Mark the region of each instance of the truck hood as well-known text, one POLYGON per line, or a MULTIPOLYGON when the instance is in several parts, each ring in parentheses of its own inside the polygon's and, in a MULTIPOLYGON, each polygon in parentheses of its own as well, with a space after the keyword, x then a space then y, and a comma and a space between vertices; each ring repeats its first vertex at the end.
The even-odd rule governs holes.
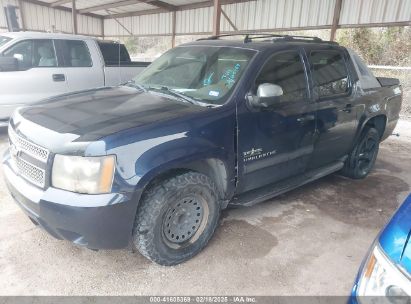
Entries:
MULTIPOLYGON (((35 104, 31 106, 19 109, 18 115, 15 115, 14 124, 19 124, 17 116, 22 120, 22 125, 26 120, 45 129, 51 130, 55 133, 64 134, 70 134, 71 141, 94 141, 123 130, 173 119, 206 110, 206 108, 190 104, 161 93, 149 92, 144 92, 131 87, 125 86, 121 87, 103 88, 55 97, 35 104)), ((26 137, 31 137, 29 133, 26 137)))
POLYGON ((410 239, 411 233, 411 194, 394 215, 381 234, 379 238, 379 243, 386 254, 392 261, 410 274, 411 274, 411 243, 410 239))

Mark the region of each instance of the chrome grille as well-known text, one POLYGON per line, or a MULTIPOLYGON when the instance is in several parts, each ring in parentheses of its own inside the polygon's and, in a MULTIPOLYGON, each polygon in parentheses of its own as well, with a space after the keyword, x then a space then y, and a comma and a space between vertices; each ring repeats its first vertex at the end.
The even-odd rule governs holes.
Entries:
POLYGON ((21 137, 10 127, 9 128, 8 132, 9 134, 9 138, 12 143, 16 146, 16 148, 41 161, 46 162, 49 156, 49 152, 48 150, 28 141, 28 140, 25 139, 21 137))
POLYGON ((39 168, 40 162, 41 163, 46 164, 49 156, 49 151, 19 136, 10 126, 8 132, 9 133, 10 149, 10 153, 12 161, 14 168, 21 177, 38 186, 44 188, 45 185, 46 175, 45 169, 39 168), (37 159, 39 164, 35 165, 28 160, 31 158, 37 159), (22 158, 22 152, 26 154, 31 157, 25 157, 25 159, 22 158))
POLYGON ((13 155, 12 158, 17 168, 19 174, 24 178, 30 182, 38 186, 43 188, 45 184, 45 170, 39 168, 18 157, 13 155))

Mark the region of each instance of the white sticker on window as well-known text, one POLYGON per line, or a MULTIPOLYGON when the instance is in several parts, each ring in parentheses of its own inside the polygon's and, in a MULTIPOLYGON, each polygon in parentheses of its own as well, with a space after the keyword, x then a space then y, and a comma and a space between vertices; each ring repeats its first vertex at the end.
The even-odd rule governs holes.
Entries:
POLYGON ((209 91, 209 96, 218 97, 220 93, 217 91, 209 91))

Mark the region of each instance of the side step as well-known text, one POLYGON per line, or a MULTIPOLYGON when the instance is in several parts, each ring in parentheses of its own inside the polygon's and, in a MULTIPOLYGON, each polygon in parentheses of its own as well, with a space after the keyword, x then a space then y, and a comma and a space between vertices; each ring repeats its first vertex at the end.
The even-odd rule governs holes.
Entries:
POLYGON ((284 180, 275 184, 271 184, 257 189, 249 191, 233 198, 229 203, 229 205, 240 206, 251 206, 269 199, 308 183, 340 170, 344 165, 344 161, 341 160, 331 164, 320 168, 309 171, 301 175, 284 180))

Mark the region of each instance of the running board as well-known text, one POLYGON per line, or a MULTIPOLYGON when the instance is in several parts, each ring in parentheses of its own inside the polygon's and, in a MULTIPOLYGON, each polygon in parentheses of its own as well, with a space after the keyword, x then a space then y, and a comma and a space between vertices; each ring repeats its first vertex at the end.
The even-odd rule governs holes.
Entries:
POLYGON ((251 206, 256 204, 267 200, 296 188, 303 185, 311 182, 342 169, 344 165, 344 161, 339 161, 329 165, 316 169, 307 172, 299 176, 290 178, 275 184, 272 184, 253 190, 247 192, 238 196, 235 196, 229 203, 229 205, 238 206, 251 206))

